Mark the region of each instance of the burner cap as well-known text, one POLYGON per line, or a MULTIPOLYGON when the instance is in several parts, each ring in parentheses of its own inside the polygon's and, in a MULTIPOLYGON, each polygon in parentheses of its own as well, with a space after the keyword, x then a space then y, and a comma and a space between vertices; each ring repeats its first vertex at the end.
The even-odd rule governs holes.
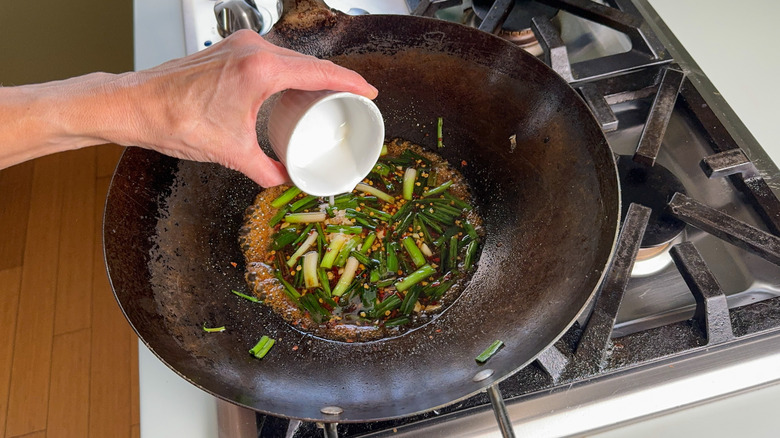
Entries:
MULTIPOLYGON (((503 25, 502 29, 507 32, 517 32, 531 28, 531 18, 538 16, 544 16, 549 19, 557 14, 558 9, 545 5, 533 0, 515 0, 514 5, 503 25)), ((489 0, 472 0, 472 7, 476 15, 480 20, 484 19, 495 1, 489 0)))
POLYGON ((617 164, 621 185, 622 215, 624 218, 631 203, 637 203, 653 209, 641 244, 642 248, 656 247, 672 240, 684 230, 685 223, 667 213, 666 206, 675 192, 685 193, 684 186, 669 170, 658 164, 651 167, 633 161, 631 156, 619 156, 617 164))

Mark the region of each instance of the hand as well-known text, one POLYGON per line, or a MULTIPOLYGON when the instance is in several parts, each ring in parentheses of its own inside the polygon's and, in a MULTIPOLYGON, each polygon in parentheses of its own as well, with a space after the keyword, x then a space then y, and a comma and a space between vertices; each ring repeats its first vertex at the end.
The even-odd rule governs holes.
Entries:
POLYGON ((0 169, 33 158, 65 150, 106 143, 149 148, 174 157, 199 161, 215 162, 242 172, 260 185, 267 187, 287 182, 288 176, 283 166, 265 155, 259 147, 255 129, 257 113, 264 100, 274 93, 287 89, 348 91, 374 99, 378 92, 358 74, 329 62, 272 45, 252 31, 239 31, 215 45, 196 54, 171 61, 149 70, 120 74, 95 73, 62 81, 15 87, 0 87, 0 169))
POLYGON ((155 68, 137 73, 125 78, 130 91, 144 90, 132 97, 135 103, 145 109, 134 122, 137 129, 124 143, 152 148, 168 155, 192 160, 216 162, 242 172, 262 186, 274 186, 290 180, 284 167, 264 154, 258 145, 255 128, 257 114, 263 101, 274 93, 287 89, 318 90, 325 89, 353 92, 373 99, 378 92, 358 74, 329 62, 272 45, 252 31, 240 31, 215 45, 194 55, 169 62, 155 68))

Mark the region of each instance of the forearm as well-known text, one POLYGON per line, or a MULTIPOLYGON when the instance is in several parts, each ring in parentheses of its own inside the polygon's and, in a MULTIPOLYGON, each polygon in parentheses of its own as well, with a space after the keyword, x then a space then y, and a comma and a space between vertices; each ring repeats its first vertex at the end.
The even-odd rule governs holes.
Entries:
POLYGON ((128 119, 121 123, 118 119, 121 115, 126 98, 119 83, 123 81, 123 75, 95 73, 66 80, 40 84, 0 88, 0 168, 8 167, 21 162, 54 153, 88 146, 121 141, 122 135, 118 128, 128 124, 128 119))

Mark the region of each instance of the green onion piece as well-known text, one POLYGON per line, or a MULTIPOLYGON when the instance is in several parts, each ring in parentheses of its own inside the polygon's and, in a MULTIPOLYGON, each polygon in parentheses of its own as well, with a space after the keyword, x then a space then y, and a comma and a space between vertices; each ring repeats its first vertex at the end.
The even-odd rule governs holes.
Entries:
POLYGON ((331 292, 330 285, 326 270, 323 268, 319 268, 317 271, 320 283, 321 283, 324 293, 329 297, 331 296, 331 292))
POLYGON ((436 269, 429 265, 426 264, 421 267, 415 271, 410 274, 402 280, 396 283, 395 286, 397 290, 402 292, 408 289, 414 285, 424 280, 432 275, 436 273, 436 269))
POLYGON ((286 204, 287 204, 299 194, 302 192, 298 187, 294 186, 288 189, 270 203, 271 206, 275 208, 279 208, 286 204))
POLYGON ((339 254, 341 247, 348 241, 349 237, 343 234, 335 234, 332 238, 324 255, 320 264, 320 267, 329 269, 332 268, 336 258, 339 254))
POLYGON ((310 251, 303 256, 303 264, 302 268, 304 279, 304 284, 307 289, 315 288, 320 286, 319 279, 317 274, 319 258, 319 254, 315 251, 310 251))
POLYGON ((378 162, 377 162, 372 171, 381 176, 387 176, 392 170, 392 168, 388 165, 384 163, 378 162))
POLYGON ((418 268, 426 264, 426 260, 425 257, 417 246, 414 240, 411 236, 406 236, 402 241, 403 245, 407 251, 414 265, 418 268))
POLYGON ((402 300, 396 295, 394 294, 387 297, 380 303, 374 306, 372 314, 373 318, 381 318, 385 316, 390 312, 399 307, 402 303, 402 300))
POLYGON ((414 167, 410 167, 405 170, 403 181, 403 198, 407 200, 412 200, 413 193, 414 189, 414 185, 416 181, 417 171, 414 167))
POLYGON ((325 231, 329 233, 357 234, 361 234, 363 231, 363 227, 359 226, 330 225, 325 226, 325 231))
POLYGON ((360 253, 364 254, 364 255, 368 253, 371 247, 376 239, 377 236, 375 232, 370 232, 367 236, 362 245, 359 251, 360 253))
POLYGON ((471 240, 466 247, 466 251, 464 259, 464 270, 467 271, 471 269, 478 245, 476 240, 471 240))
POLYGON ((292 254, 287 262, 287 266, 291 269, 295 265, 300 257, 309 250, 310 247, 316 242, 317 236, 317 231, 311 231, 306 239, 294 253, 292 254))
POLYGON ((300 293, 287 281, 282 276, 281 272, 277 271, 275 275, 277 279, 283 286, 285 292, 291 300, 298 304, 301 297, 300 293))
POLYGON ((422 193, 422 197, 425 197, 438 195, 444 192, 453 184, 453 180, 449 180, 432 189, 425 191, 422 193))
POLYGON ((282 229, 273 236, 273 241, 271 245, 271 249, 277 251, 295 242, 299 237, 298 233, 299 231, 296 227, 290 226, 282 229))
POLYGON ((478 239, 478 235, 473 225, 467 220, 465 220, 463 224, 464 228, 467 232, 468 236, 470 237, 472 241, 476 241, 478 239))
POLYGON ((296 201, 290 205, 290 212, 296 212, 305 209, 309 208, 317 204, 319 198, 312 195, 308 195, 296 201))
POLYGON ((209 333, 218 332, 222 332, 226 330, 226 328, 225 326, 217 327, 206 327, 205 322, 202 327, 204 331, 209 333))
POLYGON ((387 242, 386 245, 387 258, 386 256, 387 269, 391 274, 396 274, 399 268, 399 264, 397 256, 397 242, 387 242))
POLYGON ((480 363, 485 363, 489 359, 505 344, 500 340, 496 340, 486 349, 479 355, 474 359, 480 363))
POLYGON ((240 297, 256 303, 261 303, 262 301, 257 298, 257 297, 244 294, 235 290, 231 290, 232 293, 240 297))
POLYGON ((405 316, 401 316, 386 321, 384 324, 385 327, 391 327, 403 325, 407 324, 411 321, 409 317, 405 316))
POLYGON ((284 217, 284 221, 290 223, 303 223, 324 222, 328 215, 324 212, 305 212, 303 213, 294 213, 288 214, 284 217))
POLYGON ((458 240, 457 235, 453 235, 450 239, 449 246, 449 254, 447 258, 448 266, 448 270, 453 271, 457 270, 458 240))
POLYGON ((253 348, 249 350, 250 354, 259 359, 261 359, 268 353, 271 348, 275 343, 275 340, 268 337, 264 335, 253 348))
POLYGON ((350 253, 350 256, 356 258, 358 261, 360 263, 367 267, 374 268, 379 264, 378 261, 370 258, 366 255, 353 249, 350 253))
POLYGON ((357 248, 361 241, 360 237, 354 236, 349 240, 342 246, 336 259, 333 266, 341 267, 345 264, 353 249, 357 248))
POLYGON ((356 271, 359 264, 358 260, 353 257, 349 257, 346 262, 344 270, 337 284, 332 291, 332 296, 340 296, 346 291, 348 287, 352 282, 355 277, 356 271))
POLYGON ((355 189, 359 191, 373 195, 386 202, 390 202, 391 204, 396 199, 392 196, 374 187, 368 185, 364 183, 358 183, 355 189))
POLYGON ((414 287, 407 291, 401 306, 400 307, 400 312, 405 315, 409 315, 414 309, 415 305, 417 301, 422 288, 418 286, 414 287))
POLYGON ((442 148, 443 146, 443 117, 438 117, 437 124, 437 144, 438 148, 442 148))
POLYGON ((269 227, 273 227, 281 221, 289 211, 290 210, 286 207, 279 209, 275 215, 269 220, 269 227))
POLYGON ((389 214, 381 210, 375 209, 371 207, 367 206, 363 206, 363 209, 368 212, 367 216, 370 218, 375 218, 380 220, 386 222, 390 221, 392 216, 389 214))
POLYGON ((387 144, 383 144, 380 154, 380 156, 383 156, 388 154, 388 149, 387 144))

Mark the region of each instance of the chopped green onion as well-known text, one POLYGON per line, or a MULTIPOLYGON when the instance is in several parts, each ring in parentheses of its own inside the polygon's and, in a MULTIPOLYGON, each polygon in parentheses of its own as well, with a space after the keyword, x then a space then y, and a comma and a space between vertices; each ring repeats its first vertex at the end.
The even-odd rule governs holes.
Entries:
POLYGON ((305 288, 309 289, 319 287, 320 285, 317 273, 319 258, 319 254, 315 251, 310 251, 303 256, 303 264, 302 268, 305 288))
POLYGON ((256 297, 244 294, 235 290, 231 290, 232 293, 240 297, 256 303, 261 303, 263 302, 256 297))
POLYGON ((410 274, 402 280, 396 283, 395 286, 397 290, 402 292, 408 289, 412 286, 424 280, 432 275, 436 273, 436 269, 429 265, 430 264, 426 264, 410 274))
POLYGON ((273 346, 275 344, 275 340, 268 337, 264 335, 253 348, 249 350, 250 354, 259 359, 262 359, 269 351, 273 346))
POLYGON ((466 271, 470 270, 473 263, 474 257, 475 256, 478 244, 477 240, 472 240, 467 244, 466 251, 463 264, 464 268, 462 268, 466 271))
POLYGON ((505 344, 500 340, 496 340, 487 348, 479 355, 475 358, 477 362, 481 363, 485 363, 489 359, 505 344))
POLYGON ((288 214, 284 217, 284 221, 290 223, 301 223, 324 222, 328 215, 324 212, 305 212, 303 213, 294 213, 288 214))
POLYGON ((390 202, 391 204, 396 199, 392 196, 376 188, 363 183, 360 183, 356 185, 356 190, 376 196, 386 202, 390 202))
POLYGON ((312 195, 308 195, 300 199, 290 205, 290 211, 295 212, 306 209, 310 208, 318 203, 318 197, 312 195))
POLYGON ((378 265, 377 261, 370 258, 364 254, 358 251, 353 250, 350 252, 350 256, 355 258, 362 264, 367 267, 373 268, 378 265))
POLYGON ((311 231, 306 239, 294 253, 292 254, 287 262, 287 266, 291 269, 295 265, 300 257, 309 250, 310 247, 316 242, 317 236, 317 231, 311 231))
POLYGON ((407 291, 401 306, 400 307, 400 312, 405 315, 409 315, 414 309, 415 305, 422 290, 423 289, 420 286, 414 287, 407 291))
POLYGON ((386 245, 387 258, 386 256, 387 270, 394 274, 399 270, 399 264, 397 256, 397 242, 387 242, 386 245))
POLYGON ((391 166, 388 165, 384 163, 378 162, 377 162, 373 169, 373 173, 374 172, 381 176, 387 176, 392 170, 391 166))
POLYGON ((329 233, 334 233, 355 234, 361 234, 363 231, 363 227, 359 226, 330 225, 325 226, 325 231, 329 233))
POLYGON ((204 331, 209 333, 218 332, 222 332, 226 330, 226 328, 225 326, 217 327, 206 327, 205 322, 202 327, 204 331))
POLYGON ((415 182, 416 182, 417 171, 414 167, 410 167, 405 170, 403 181, 403 198, 408 201, 412 200, 415 182))
POLYGON ((324 268, 318 268, 317 272, 320 282, 325 293, 329 296, 331 295, 330 283, 328 278, 327 273, 324 268))
POLYGON ((426 197, 438 195, 444 192, 453 184, 453 180, 449 180, 432 189, 425 191, 422 193, 422 197, 426 197))
POLYGON ((380 303, 375 306, 373 312, 373 318, 380 318, 385 316, 397 308, 402 304, 402 300, 396 295, 394 294, 387 297, 380 303))
POLYGON ((370 232, 367 236, 362 245, 359 251, 359 252, 363 254, 367 254, 371 248, 377 237, 377 234, 374 232, 370 232))
POLYGON ((413 238, 407 235, 406 237, 402 239, 402 243, 411 258, 412 262, 414 263, 415 267, 420 267, 426 264, 426 260, 425 257, 417 246, 413 238))
POLYGON ((277 251, 293 243, 297 240, 299 236, 297 228, 290 226, 292 227, 283 228, 273 236, 273 241, 271 245, 271 249, 277 251))
POLYGON ((341 248, 349 239, 348 235, 340 234, 336 234, 331 240, 325 253, 320 264, 320 267, 329 269, 332 268, 337 256, 338 256, 341 248))
POLYGON ((401 316, 386 321, 384 324, 385 327, 392 327, 407 324, 411 321, 409 317, 407 316, 401 316))
POLYGON ((289 211, 289 210, 286 206, 283 208, 279 209, 275 215, 269 220, 269 226, 272 227, 279 223, 285 216, 289 211))
POLYGON ((302 192, 298 187, 294 186, 288 189, 270 203, 271 206, 275 208, 279 208, 287 204, 299 194, 302 192))
POLYGON ((443 146, 443 117, 438 117, 437 122, 437 144, 438 148, 442 148, 443 146))
POLYGON ((355 277, 356 271, 359 264, 358 260, 353 257, 349 257, 346 262, 344 270, 337 284, 332 291, 332 296, 340 296, 346 291, 348 287, 352 282, 355 277))
POLYGON ((360 237, 354 236, 344 244, 339 251, 338 257, 335 259, 334 266, 340 267, 344 266, 353 249, 357 248, 361 241, 360 237))

